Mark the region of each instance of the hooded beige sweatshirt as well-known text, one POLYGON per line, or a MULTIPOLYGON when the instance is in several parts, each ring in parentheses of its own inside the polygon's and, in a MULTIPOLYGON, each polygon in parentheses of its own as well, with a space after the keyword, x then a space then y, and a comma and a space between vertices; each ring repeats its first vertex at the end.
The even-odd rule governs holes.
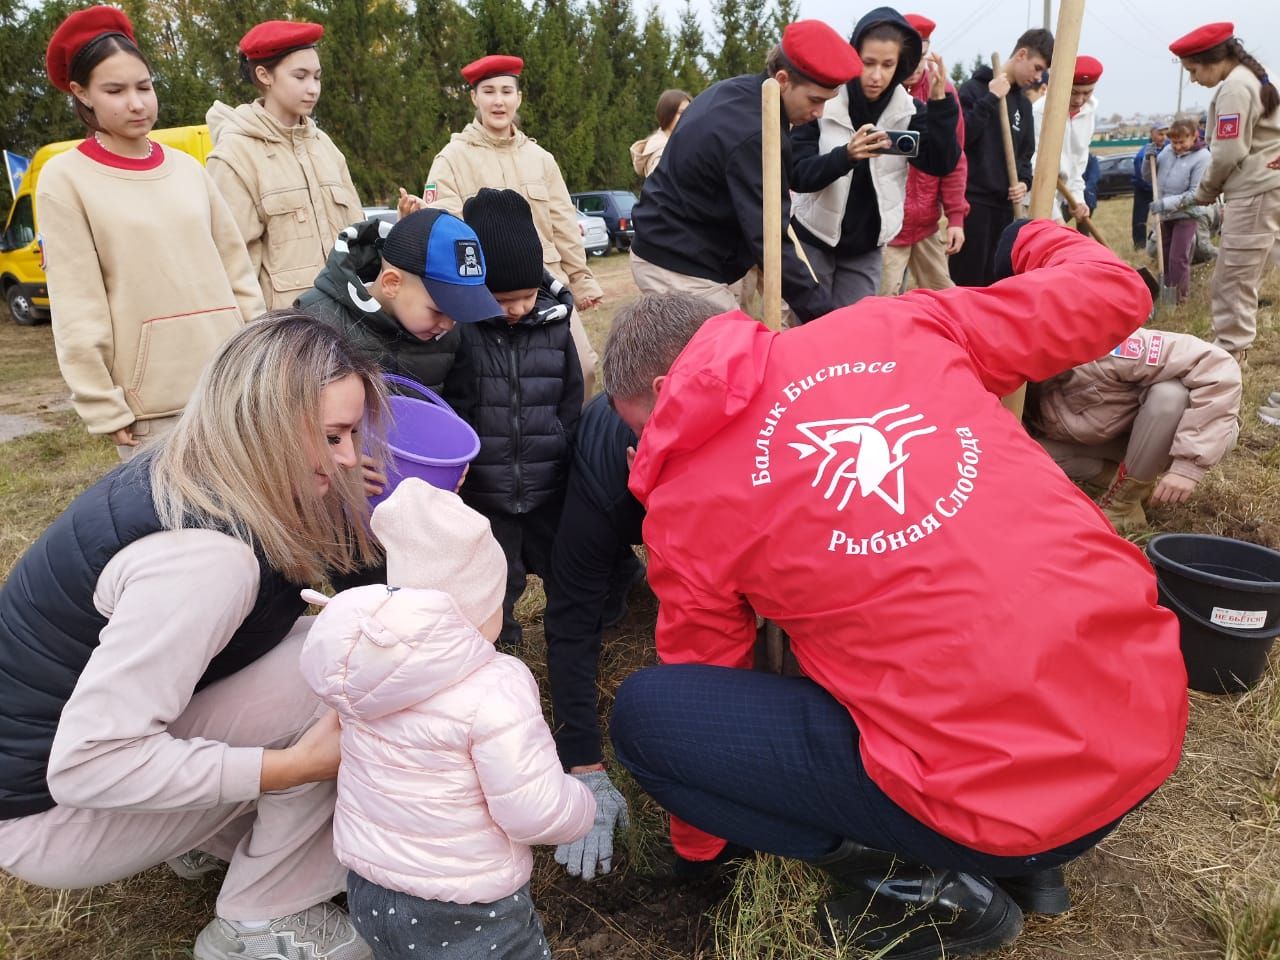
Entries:
POLYGON ((656 169, 670 136, 662 130, 656 130, 648 137, 634 142, 629 150, 635 172, 642 177, 647 177, 656 169))
POLYGON ((312 287, 341 229, 365 218, 343 154, 309 117, 294 127, 285 127, 257 101, 235 108, 216 101, 206 116, 214 146, 206 166, 230 207, 245 241, 268 309, 290 307, 299 295, 312 287))
POLYGON ((600 298, 603 292, 588 267, 576 211, 555 158, 518 129, 511 138, 500 139, 492 135, 477 121, 472 121, 446 145, 433 161, 428 175, 426 195, 429 203, 462 218, 464 203, 483 188, 512 189, 526 197, 543 247, 543 263, 560 281, 568 283, 577 301, 600 298))

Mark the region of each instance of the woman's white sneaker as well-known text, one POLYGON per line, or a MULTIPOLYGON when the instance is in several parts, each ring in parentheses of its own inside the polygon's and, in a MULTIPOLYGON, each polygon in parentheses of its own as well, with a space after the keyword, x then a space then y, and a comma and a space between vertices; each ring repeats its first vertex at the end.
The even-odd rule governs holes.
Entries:
POLYGON ((196 960, 325 960, 372 960, 372 951, 356 931, 345 911, 333 904, 325 902, 296 914, 273 920, 266 927, 250 928, 236 922, 216 918, 203 929, 196 940, 194 954, 196 960))

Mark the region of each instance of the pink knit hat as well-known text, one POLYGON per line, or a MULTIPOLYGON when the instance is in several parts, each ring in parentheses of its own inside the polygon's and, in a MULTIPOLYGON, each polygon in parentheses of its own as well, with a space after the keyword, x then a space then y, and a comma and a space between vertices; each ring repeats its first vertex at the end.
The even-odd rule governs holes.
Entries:
POLYGON ((466 619, 478 628, 501 608, 506 588, 507 564, 501 548, 493 536, 488 519, 465 505, 458 495, 432 486, 417 478, 402 479, 390 496, 374 509, 370 525, 386 551, 387 581, 389 586, 438 590, 450 594, 466 619))

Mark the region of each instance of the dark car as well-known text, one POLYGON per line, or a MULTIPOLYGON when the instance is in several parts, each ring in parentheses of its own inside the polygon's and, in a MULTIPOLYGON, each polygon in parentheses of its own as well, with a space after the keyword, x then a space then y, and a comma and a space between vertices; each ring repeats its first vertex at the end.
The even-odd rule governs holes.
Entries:
POLYGON ((631 219, 633 207, 637 201, 637 197, 629 191, 615 190, 603 190, 574 193, 571 196, 578 210, 591 216, 599 217, 605 221, 608 231, 611 244, 621 252, 628 249, 634 236, 634 230, 631 219))
POLYGON ((1135 152, 1099 156, 1100 171, 1097 192, 1098 199, 1102 199, 1130 194, 1134 191, 1132 181, 1135 152))

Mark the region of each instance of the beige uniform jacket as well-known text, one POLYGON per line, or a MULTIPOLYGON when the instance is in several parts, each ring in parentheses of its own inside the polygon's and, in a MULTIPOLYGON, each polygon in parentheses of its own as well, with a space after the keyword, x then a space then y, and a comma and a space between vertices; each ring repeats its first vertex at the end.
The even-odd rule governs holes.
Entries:
POLYGON ((577 301, 602 297, 602 290, 588 268, 576 211, 554 157, 517 129, 513 138, 499 139, 488 133, 478 121, 472 121, 446 145, 431 163, 425 194, 427 202, 461 218, 465 202, 485 187, 516 190, 528 200, 543 249, 543 264, 559 279, 568 283, 577 301))
POLYGON ((74 148, 50 160, 42 172, 37 191, 37 205, 44 244, 54 343, 60 370, 71 391, 73 406, 91 434, 108 434, 138 422, 181 414, 203 369, 225 341, 263 312, 262 298, 239 231, 217 188, 197 161, 180 150, 163 148, 163 163, 149 171, 129 170, 103 165, 74 148))
POLYGON ((1239 64, 1230 72, 1213 97, 1207 118, 1206 135, 1210 148, 1210 163, 1197 190, 1196 199, 1201 205, 1211 203, 1221 194, 1228 200, 1251 197, 1280 188, 1280 170, 1269 169, 1267 165, 1280 154, 1280 109, 1265 117, 1262 112, 1260 82, 1252 71, 1239 64))
POLYGON ((649 137, 634 142, 630 149, 630 156, 636 173, 643 178, 649 176, 657 166, 665 149, 670 136, 660 129, 653 132, 649 137))
POLYGON ((1217 465, 1234 445, 1239 429, 1238 415, 1241 396, 1241 371, 1235 360, 1224 350, 1190 335, 1141 328, 1105 357, 1072 369, 1039 385, 1039 413, 1036 425, 1049 439, 1091 445, 1121 437, 1132 427, 1144 389, 1158 382, 1178 379, 1190 392, 1190 403, 1179 424, 1170 452, 1173 462, 1169 472, 1199 481, 1209 469, 1217 465))
POLYGON ((300 294, 312 287, 341 229, 363 219, 363 210, 343 155, 309 117, 295 127, 284 127, 257 101, 234 108, 216 101, 206 116, 214 146, 206 165, 230 207, 248 248, 268 309, 289 308, 300 294))

